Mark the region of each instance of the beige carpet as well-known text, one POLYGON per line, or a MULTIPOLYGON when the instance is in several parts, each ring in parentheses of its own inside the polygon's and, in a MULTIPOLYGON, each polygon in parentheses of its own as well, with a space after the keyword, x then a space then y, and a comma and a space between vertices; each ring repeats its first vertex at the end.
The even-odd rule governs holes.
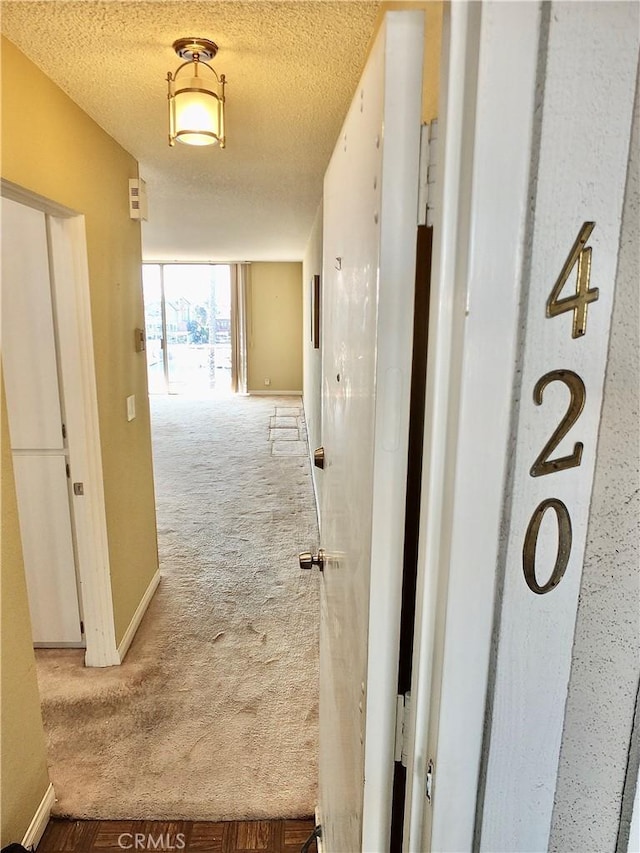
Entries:
POLYGON ((38 672, 49 750, 50 772, 58 799, 56 815, 106 819, 227 819, 310 816, 316 803, 318 683, 318 576, 298 569, 297 552, 317 546, 317 532, 305 430, 298 398, 239 398, 209 400, 163 397, 152 399, 159 541, 162 581, 122 667, 85 669, 78 651, 38 651, 38 672))

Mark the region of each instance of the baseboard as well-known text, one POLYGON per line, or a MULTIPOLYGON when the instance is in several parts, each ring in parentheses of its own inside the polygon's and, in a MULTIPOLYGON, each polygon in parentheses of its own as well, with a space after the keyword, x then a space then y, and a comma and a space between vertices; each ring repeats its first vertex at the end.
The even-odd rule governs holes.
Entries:
MULTIPOLYGON (((324 845, 322 835, 316 839, 317 849, 318 853, 324 853, 324 845)), ((315 826, 322 826, 321 817, 319 806, 316 806, 315 813, 315 826)))
POLYGON ((28 849, 36 849, 44 833, 50 817, 52 807, 55 801, 55 792, 52 784, 50 783, 34 815, 22 841, 22 846, 28 849))
POLYGON ((141 600, 127 629, 117 650, 120 661, 122 663, 134 638, 143 617, 160 581, 160 571, 158 570, 154 575, 141 600))
POLYGON ((249 396, 291 396, 302 397, 302 390, 251 390, 247 392, 249 396))

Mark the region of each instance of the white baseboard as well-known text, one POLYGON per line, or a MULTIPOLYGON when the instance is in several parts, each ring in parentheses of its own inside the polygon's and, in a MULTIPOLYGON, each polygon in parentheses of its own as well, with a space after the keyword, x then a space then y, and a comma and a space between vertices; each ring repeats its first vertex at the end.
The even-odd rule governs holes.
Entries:
POLYGON ((302 397, 302 390, 250 390, 248 393, 249 396, 291 396, 302 397))
POLYGON ((34 815, 22 841, 22 846, 29 849, 36 849, 44 833, 50 817, 52 807, 55 801, 55 792, 52 784, 50 783, 34 815))
POLYGON ((121 664, 122 663, 134 638, 143 617, 160 581, 160 571, 158 570, 154 575, 141 600, 127 629, 117 649, 121 664))

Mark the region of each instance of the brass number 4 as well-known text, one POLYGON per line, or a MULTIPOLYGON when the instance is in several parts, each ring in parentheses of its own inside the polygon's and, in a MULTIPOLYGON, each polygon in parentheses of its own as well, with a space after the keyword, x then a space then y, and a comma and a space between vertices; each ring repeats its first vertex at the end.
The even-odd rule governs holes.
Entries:
POLYGON ((589 289, 592 248, 585 246, 595 226, 595 222, 585 222, 582 227, 550 295, 546 305, 546 317, 554 317, 568 311, 573 311, 573 321, 572 338, 582 337, 586 332, 588 304, 599 299, 599 288, 589 289), (577 281, 575 295, 559 298, 561 292, 568 279, 571 272, 577 262, 577 281))

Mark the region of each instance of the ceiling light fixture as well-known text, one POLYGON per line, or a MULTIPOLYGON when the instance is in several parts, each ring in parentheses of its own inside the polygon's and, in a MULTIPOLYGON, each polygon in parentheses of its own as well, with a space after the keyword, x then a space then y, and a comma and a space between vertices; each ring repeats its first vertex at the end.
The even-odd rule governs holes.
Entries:
POLYGON ((167 76, 169 111, 169 145, 173 146, 176 140, 186 144, 200 146, 219 144, 221 148, 225 148, 224 112, 226 79, 224 75, 219 76, 209 64, 217 54, 218 46, 209 39, 188 37, 179 39, 173 43, 173 48, 178 56, 185 61, 179 66, 173 75, 169 72, 167 76), (201 76, 200 72, 206 69, 213 77, 201 76))

